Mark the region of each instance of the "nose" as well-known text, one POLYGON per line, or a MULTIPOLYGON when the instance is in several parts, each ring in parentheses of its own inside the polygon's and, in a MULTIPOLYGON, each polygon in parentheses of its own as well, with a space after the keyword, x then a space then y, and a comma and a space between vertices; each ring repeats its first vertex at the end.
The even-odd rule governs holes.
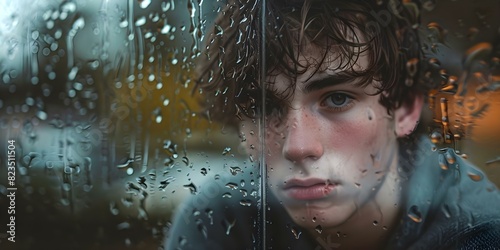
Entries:
POLYGON ((299 110, 294 110, 288 113, 286 135, 282 150, 285 158, 291 162, 302 163, 307 160, 317 160, 323 155, 324 149, 322 143, 318 120, 305 109, 301 109, 299 110))

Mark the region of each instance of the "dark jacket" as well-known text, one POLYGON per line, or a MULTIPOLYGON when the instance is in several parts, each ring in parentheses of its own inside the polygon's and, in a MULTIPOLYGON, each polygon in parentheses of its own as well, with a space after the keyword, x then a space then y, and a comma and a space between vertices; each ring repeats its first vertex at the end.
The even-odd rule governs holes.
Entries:
MULTIPOLYGON (((430 141, 424 139, 410 150, 402 146, 401 152, 411 152, 401 156, 401 177, 403 185, 403 209, 399 226, 395 229, 386 249, 500 249, 500 192, 481 171, 454 153, 451 149, 433 150, 430 141)), ((259 180, 255 174, 258 170, 245 169, 243 173, 236 175, 220 175, 219 179, 200 187, 200 193, 192 196, 180 207, 166 236, 164 249, 264 249, 263 244, 269 249, 335 249, 334 238, 331 242, 316 235, 311 235, 294 223, 270 192, 266 192, 267 204, 262 207, 259 192, 259 180), (265 209, 266 227, 261 224, 263 211, 258 209, 265 209)))

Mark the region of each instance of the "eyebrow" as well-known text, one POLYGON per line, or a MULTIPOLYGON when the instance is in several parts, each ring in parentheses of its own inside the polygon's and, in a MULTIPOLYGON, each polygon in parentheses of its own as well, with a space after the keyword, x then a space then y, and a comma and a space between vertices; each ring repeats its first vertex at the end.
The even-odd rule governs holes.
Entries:
POLYGON ((333 75, 329 75, 323 78, 312 80, 306 84, 303 88, 303 93, 308 93, 325 88, 333 86, 352 82, 356 77, 355 77, 348 73, 344 72, 340 72, 333 75))

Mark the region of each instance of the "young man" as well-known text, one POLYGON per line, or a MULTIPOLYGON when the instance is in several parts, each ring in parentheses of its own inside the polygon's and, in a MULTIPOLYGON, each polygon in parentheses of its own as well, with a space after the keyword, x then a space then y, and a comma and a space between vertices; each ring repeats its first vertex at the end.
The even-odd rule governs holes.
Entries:
MULTIPOLYGON (((420 121, 425 92, 433 81, 425 76, 417 33, 418 23, 418 5, 393 1, 302 1, 268 0, 264 32, 259 23, 259 2, 230 3, 216 22, 214 33, 208 40, 205 62, 201 63, 198 83, 207 98, 207 111, 210 117, 237 126, 248 153, 253 156, 264 153, 266 158, 268 199, 261 202, 260 197, 249 195, 246 188, 225 185, 233 180, 224 177, 200 188, 201 193, 186 202, 177 213, 166 239, 166 249, 252 249, 256 248, 295 249, 500 249, 500 195, 495 186, 487 180, 483 173, 459 157, 450 149, 437 149, 420 130, 424 130, 420 121), (265 119, 265 143, 262 149, 254 135, 259 129, 259 119, 265 119), (259 224, 258 203, 265 202, 266 226, 259 224), (259 60, 259 46, 263 38, 266 42, 264 50, 265 64, 259 60), (264 70, 265 82, 261 83, 259 76, 264 70), (261 98, 265 87, 265 100, 261 98)), ((254 171, 248 178, 259 178, 254 171)))

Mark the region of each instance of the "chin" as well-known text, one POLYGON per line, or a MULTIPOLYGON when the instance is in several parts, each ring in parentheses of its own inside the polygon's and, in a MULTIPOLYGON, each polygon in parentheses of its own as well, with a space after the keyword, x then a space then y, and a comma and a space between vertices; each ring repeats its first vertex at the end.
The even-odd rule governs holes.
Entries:
POLYGON ((297 224, 302 227, 309 229, 315 229, 319 225, 324 228, 329 227, 334 227, 339 226, 342 224, 350 217, 351 213, 343 209, 335 207, 327 207, 311 205, 305 205, 299 208, 286 208, 289 215, 293 220, 297 224))

